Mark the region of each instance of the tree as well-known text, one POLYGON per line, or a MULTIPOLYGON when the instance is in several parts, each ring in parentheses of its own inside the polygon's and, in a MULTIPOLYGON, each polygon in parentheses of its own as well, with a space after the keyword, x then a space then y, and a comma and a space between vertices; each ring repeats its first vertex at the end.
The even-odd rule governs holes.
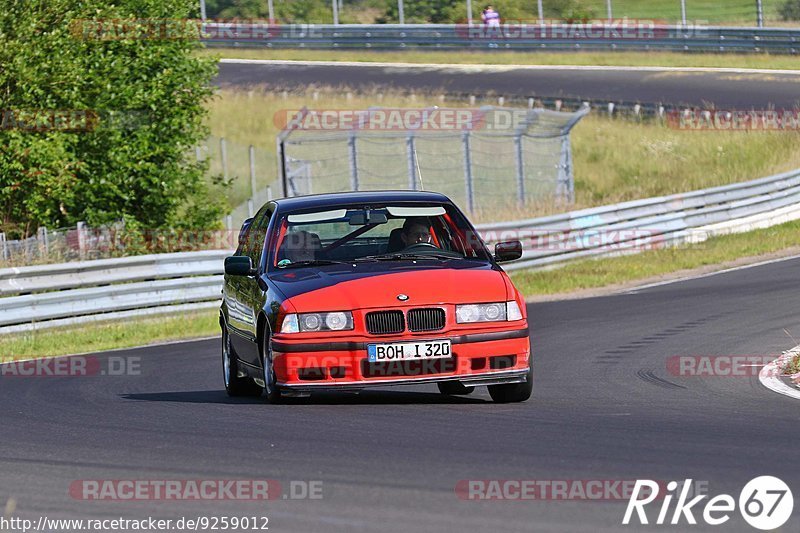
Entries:
POLYGON ((205 103, 212 94, 210 82, 216 72, 215 61, 196 57, 193 52, 198 45, 198 26, 181 22, 198 15, 195 0, 6 0, 0 14, 0 106, 5 120, 0 129, 0 203, 2 231, 19 235, 30 234, 37 226, 62 227, 84 220, 93 226, 125 218, 148 228, 207 228, 219 223, 223 206, 219 194, 212 195, 203 166, 187 156, 195 145, 207 136, 205 103))
POLYGON ((800 20, 800 0, 785 0, 779 9, 779 12, 783 20, 787 21, 796 20, 800 20))

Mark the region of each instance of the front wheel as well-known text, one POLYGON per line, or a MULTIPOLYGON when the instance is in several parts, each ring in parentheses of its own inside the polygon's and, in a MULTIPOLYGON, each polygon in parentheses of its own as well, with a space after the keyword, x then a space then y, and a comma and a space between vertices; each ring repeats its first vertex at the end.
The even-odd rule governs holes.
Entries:
POLYGON ((501 385, 492 385, 488 386, 488 391, 492 399, 497 403, 505 403, 522 402, 528 400, 532 394, 533 384, 532 353, 529 356, 529 368, 526 377, 526 382, 522 383, 505 384, 501 385))
POLYGON ((230 396, 259 396, 262 390, 253 380, 248 377, 239 377, 238 366, 238 359, 232 345, 230 336, 225 325, 222 325, 222 353, 223 375, 226 392, 230 396))
POLYGON ((267 402, 273 404, 280 403, 282 399, 281 389, 276 384, 276 377, 273 366, 272 353, 268 336, 265 334, 262 335, 262 351, 261 349, 264 387, 267 402))

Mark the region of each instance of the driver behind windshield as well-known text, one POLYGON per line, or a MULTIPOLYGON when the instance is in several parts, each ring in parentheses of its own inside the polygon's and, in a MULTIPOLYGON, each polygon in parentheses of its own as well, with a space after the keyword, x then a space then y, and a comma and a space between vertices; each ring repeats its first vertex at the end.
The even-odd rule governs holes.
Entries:
POLYGON ((431 236, 429 226, 426 220, 422 218, 407 218, 402 227, 401 239, 406 248, 418 244, 431 244, 431 236))
POLYGON ((284 246, 286 259, 293 263, 315 260, 321 248, 321 243, 320 238, 317 234, 306 231, 299 231, 287 234, 284 246))

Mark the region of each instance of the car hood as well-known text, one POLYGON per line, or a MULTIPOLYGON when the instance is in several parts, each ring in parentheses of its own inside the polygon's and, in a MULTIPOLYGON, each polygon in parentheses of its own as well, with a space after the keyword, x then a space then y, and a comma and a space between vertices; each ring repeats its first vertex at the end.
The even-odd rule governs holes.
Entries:
POLYGON ((298 312, 382 308, 394 306, 468 303, 475 302, 506 301, 509 297, 509 287, 502 271, 488 263, 469 261, 452 261, 445 263, 421 264, 380 262, 353 265, 334 265, 316 268, 293 269, 271 274, 268 278, 298 312), (397 298, 402 294, 409 297, 405 302, 397 298))

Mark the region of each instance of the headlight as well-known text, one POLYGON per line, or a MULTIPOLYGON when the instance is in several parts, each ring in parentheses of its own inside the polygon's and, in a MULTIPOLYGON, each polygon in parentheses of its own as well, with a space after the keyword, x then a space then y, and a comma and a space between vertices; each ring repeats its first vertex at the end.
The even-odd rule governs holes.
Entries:
POLYGON ((494 322, 520 320, 522 317, 519 307, 515 301, 505 302, 458 305, 456 307, 456 319, 457 323, 494 322))
POLYGON ((281 329, 282 333, 312 332, 319 331, 332 331, 353 330, 353 318, 351 312, 330 312, 328 313, 315 313, 287 314, 283 322, 281 329))

